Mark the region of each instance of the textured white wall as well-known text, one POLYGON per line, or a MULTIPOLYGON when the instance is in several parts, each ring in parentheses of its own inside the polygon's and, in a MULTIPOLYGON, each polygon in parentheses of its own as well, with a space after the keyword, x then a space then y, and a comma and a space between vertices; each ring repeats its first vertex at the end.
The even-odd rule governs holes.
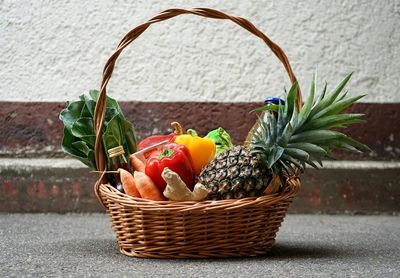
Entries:
MULTIPOLYGON (((400 102, 400 77, 400 1, 360 0, 336 1, 255 1, 175 1, 171 0, 97 1, 66 0, 62 1, 24 0, 13 1, 3 0, 0 4, 0 101, 62 101, 75 98, 82 93, 99 86, 103 64, 126 32, 166 8, 177 7, 187 8, 200 6, 216 8, 229 13, 247 18, 280 45, 286 52, 304 91, 308 90, 308 85, 314 70, 318 70, 320 81, 326 80, 333 85, 351 71, 355 72, 350 90, 355 93, 369 93, 364 102, 400 102)), ((122 54, 109 87, 110 94, 120 100, 167 101, 258 101, 268 95, 281 95, 283 86, 288 86, 288 80, 282 67, 266 48, 262 41, 230 22, 185 15, 152 26, 122 54)))

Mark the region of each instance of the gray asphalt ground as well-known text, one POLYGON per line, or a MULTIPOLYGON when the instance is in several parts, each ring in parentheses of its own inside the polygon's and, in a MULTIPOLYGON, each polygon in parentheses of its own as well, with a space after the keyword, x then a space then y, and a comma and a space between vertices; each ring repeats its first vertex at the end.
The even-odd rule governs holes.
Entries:
POLYGON ((0 277, 99 277, 263 277, 400 277, 400 216, 338 216, 316 215, 288 215, 285 220, 277 237, 277 242, 268 255, 259 257, 247 258, 192 260, 163 260, 131 258, 120 254, 114 236, 108 216, 101 214, 74 214, 68 215, 46 214, 0 214, 0 277))

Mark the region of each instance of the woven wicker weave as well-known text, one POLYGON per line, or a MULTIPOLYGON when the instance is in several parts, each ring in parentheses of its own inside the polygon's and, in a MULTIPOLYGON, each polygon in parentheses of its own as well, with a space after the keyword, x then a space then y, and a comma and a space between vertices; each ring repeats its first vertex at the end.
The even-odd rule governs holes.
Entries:
MULTIPOLYGON (((298 194, 300 183, 298 176, 286 178, 285 191, 276 194, 255 198, 247 198, 236 200, 231 200, 192 202, 153 201, 131 197, 121 193, 108 184, 103 173, 95 185, 95 191, 97 196, 106 209, 111 218, 121 252, 129 256, 160 258, 192 258, 254 256, 266 253, 274 243, 276 234, 285 216, 292 199, 298 194)), ((247 20, 240 17, 231 16, 212 9, 197 8, 192 10, 176 9, 167 10, 130 31, 121 41, 118 46, 105 65, 99 98, 96 106, 94 119, 96 134, 96 143, 95 150, 97 170, 105 171, 105 159, 101 141, 101 130, 104 120, 106 108, 106 87, 111 77, 115 63, 122 50, 145 31, 150 25, 182 14, 191 14, 218 19, 228 19, 243 27, 263 40, 284 66, 292 83, 296 81, 288 60, 281 48, 272 41, 247 20)), ((301 108, 301 93, 298 89, 298 107, 301 108)))

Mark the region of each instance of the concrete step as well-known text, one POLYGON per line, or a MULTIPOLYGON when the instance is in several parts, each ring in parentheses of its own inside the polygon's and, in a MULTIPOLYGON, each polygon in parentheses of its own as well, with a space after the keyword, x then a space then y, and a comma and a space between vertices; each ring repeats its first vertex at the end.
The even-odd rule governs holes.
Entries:
MULTIPOLYGON (((302 191, 292 204, 290 211, 294 213, 384 214, 400 214, 400 162, 366 161, 326 161, 322 170, 308 169, 302 177, 302 191)), ((92 172, 78 161, 70 159, 56 159, 0 158, 0 212, 99 212, 104 210, 96 199, 93 189, 97 174, 92 172)))

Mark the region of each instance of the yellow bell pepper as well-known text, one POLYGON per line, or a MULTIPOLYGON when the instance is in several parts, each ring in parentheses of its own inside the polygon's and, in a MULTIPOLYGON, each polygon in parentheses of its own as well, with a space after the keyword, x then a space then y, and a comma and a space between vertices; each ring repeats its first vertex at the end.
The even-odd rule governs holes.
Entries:
POLYGON ((178 135, 175 140, 175 143, 184 145, 188 148, 192 158, 194 171, 196 175, 200 174, 203 167, 207 164, 215 157, 216 149, 216 145, 214 141, 208 138, 203 138, 198 136, 194 136, 189 134, 184 134, 182 135, 178 135))

